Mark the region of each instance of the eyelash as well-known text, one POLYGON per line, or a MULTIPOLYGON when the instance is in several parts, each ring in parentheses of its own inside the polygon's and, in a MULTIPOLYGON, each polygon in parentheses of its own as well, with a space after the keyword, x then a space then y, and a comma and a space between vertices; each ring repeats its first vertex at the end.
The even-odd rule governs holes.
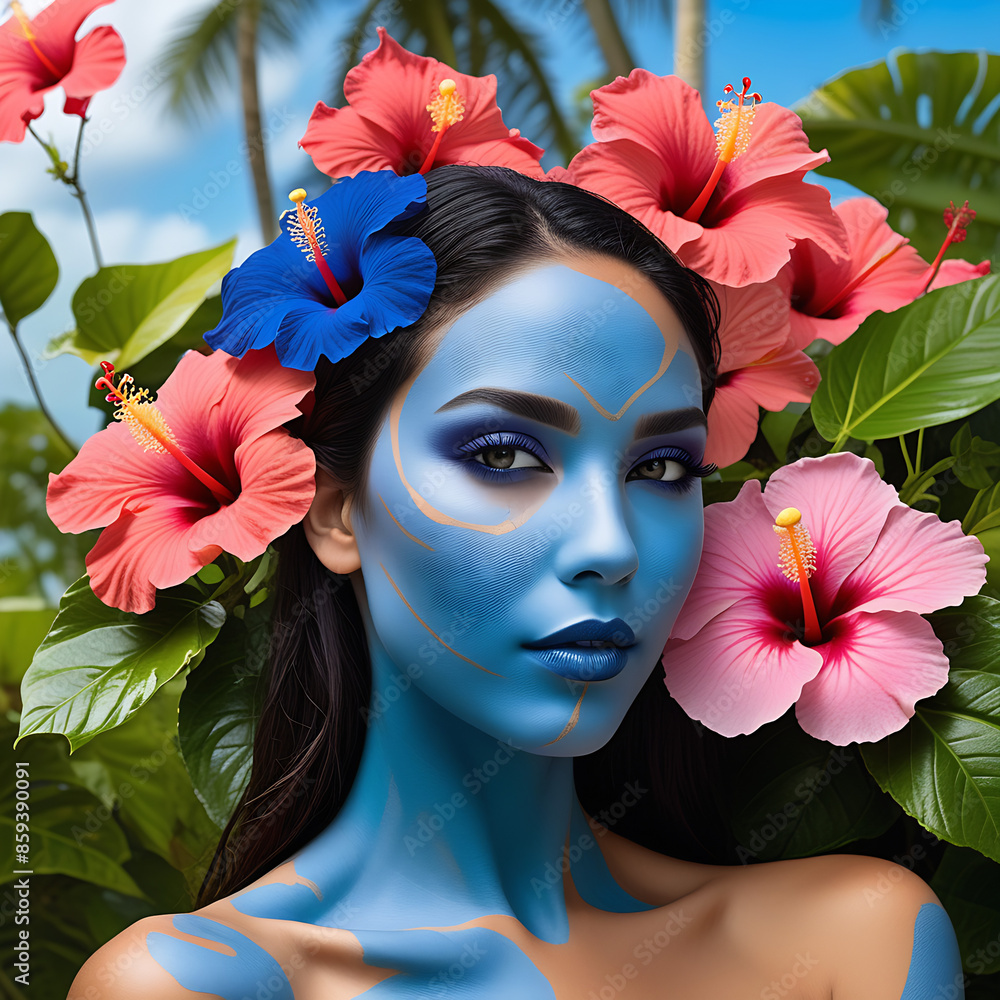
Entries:
MULTIPOLYGON (((545 470, 551 471, 535 450, 536 444, 531 438, 516 432, 496 432, 481 436, 459 447, 457 451, 466 457, 462 459, 470 468, 473 473, 488 482, 495 483, 510 481, 513 473, 528 471, 524 467, 510 471, 492 468, 474 457, 491 447, 511 447, 528 452, 534 458, 543 463, 545 470)), ((695 479, 704 478, 717 470, 717 466, 712 463, 697 465, 688 453, 681 449, 673 447, 662 447, 645 456, 638 466, 657 459, 665 459, 675 461, 685 467, 686 473, 682 478, 675 480, 647 480, 680 493, 688 492, 693 488, 695 479)))

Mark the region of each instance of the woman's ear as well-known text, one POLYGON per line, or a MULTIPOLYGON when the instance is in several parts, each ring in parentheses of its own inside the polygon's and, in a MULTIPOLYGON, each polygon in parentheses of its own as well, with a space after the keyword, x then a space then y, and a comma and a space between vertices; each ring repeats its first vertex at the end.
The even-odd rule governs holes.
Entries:
POLYGON ((328 569, 335 573, 345 575, 361 569, 360 555, 355 537, 350 527, 349 514, 350 501, 345 499, 343 490, 325 470, 317 468, 316 479, 316 494, 303 523, 307 540, 320 562, 328 569))

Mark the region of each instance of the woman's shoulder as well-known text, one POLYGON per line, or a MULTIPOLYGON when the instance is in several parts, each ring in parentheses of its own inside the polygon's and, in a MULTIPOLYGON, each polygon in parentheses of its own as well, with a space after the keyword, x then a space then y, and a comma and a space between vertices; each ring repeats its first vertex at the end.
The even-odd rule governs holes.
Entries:
POLYGON ((702 864, 664 856, 615 834, 602 838, 602 850, 610 871, 622 887, 648 902, 666 905, 683 898, 700 901, 701 911, 711 919, 719 944, 743 957, 761 983, 771 984, 762 996, 901 1000, 923 995, 962 996, 961 960, 955 933, 938 897, 922 878, 903 865, 875 857, 837 854, 744 865, 702 864))
POLYGON ((106 943, 89 958, 75 978, 67 1000, 132 1000, 140 996, 145 1000, 217 1000, 220 992, 241 987, 243 978, 251 996, 263 980, 269 981, 268 995, 277 999, 292 996, 285 973, 277 959, 213 905, 196 912, 150 916, 139 920, 106 943))
POLYGON ((788 967, 782 977, 790 981, 813 975, 829 983, 831 992, 819 992, 823 996, 898 1000, 903 997, 930 995, 937 989, 952 989, 941 996, 961 996, 962 979, 961 959, 953 927, 936 894, 922 878, 902 864, 870 856, 836 854, 742 866, 721 866, 716 882, 726 895, 726 935, 736 946, 768 957, 774 967, 788 967))

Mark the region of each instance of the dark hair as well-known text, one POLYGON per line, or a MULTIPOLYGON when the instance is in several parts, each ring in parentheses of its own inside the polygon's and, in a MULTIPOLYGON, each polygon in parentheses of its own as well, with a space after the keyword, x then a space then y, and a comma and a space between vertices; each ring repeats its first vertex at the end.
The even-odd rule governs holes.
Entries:
MULTIPOLYGON (((700 365, 705 408, 711 400, 718 360, 718 305, 708 283, 684 267, 647 227, 609 201, 568 184, 538 181, 508 168, 448 165, 427 173, 427 209, 394 227, 399 234, 419 237, 432 249, 437 263, 436 282, 427 312, 411 327, 363 343, 352 355, 334 364, 320 360, 313 411, 290 429, 313 447, 318 462, 355 501, 354 509, 365 519, 366 474, 375 441, 396 390, 428 361, 437 343, 430 337, 528 264, 564 252, 595 252, 628 263, 651 279, 670 303, 686 329, 700 365)), ((367 641, 350 578, 329 573, 317 560, 298 524, 278 541, 279 560, 266 691, 257 727, 250 780, 223 834, 198 898, 201 906, 248 885, 319 834, 339 812, 354 781, 364 743, 371 682, 367 641)), ((674 837, 694 801, 682 786, 682 775, 696 788, 706 746, 685 756, 677 737, 694 734, 694 724, 673 704, 655 669, 614 737, 602 750, 574 762, 580 800, 593 815, 619 798, 624 781, 646 782, 649 820, 643 829, 620 831, 649 846, 693 852, 674 837)))

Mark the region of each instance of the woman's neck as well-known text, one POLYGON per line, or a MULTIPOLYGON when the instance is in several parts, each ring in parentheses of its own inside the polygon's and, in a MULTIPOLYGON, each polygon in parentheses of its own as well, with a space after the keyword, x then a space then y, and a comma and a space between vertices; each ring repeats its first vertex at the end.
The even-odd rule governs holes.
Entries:
POLYGON ((402 673, 376 639, 370 643, 373 682, 366 740, 360 767, 347 802, 335 821, 310 847, 324 856, 348 834, 358 846, 350 895, 365 900, 366 910, 377 897, 389 914, 421 913, 422 924, 459 923, 488 912, 513 915, 538 936, 551 940, 564 937, 566 919, 560 868, 574 810, 580 813, 573 785, 573 758, 541 756, 518 750, 460 720, 421 692, 417 665, 402 673))

